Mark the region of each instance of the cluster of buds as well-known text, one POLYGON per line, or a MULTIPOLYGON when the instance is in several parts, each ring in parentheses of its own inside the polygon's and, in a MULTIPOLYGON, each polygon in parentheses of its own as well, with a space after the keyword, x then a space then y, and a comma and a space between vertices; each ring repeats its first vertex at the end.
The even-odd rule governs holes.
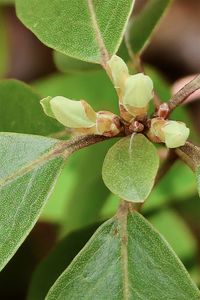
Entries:
POLYGON ((169 120, 165 120, 161 118, 155 118, 151 120, 151 124, 150 129, 148 133, 149 138, 153 141, 159 143, 165 143, 168 148, 176 148, 184 145, 189 136, 190 130, 186 127, 185 123, 177 121, 169 120))
MULTIPOLYGON (((144 120, 147 114, 149 103, 153 97, 153 83, 151 79, 147 76, 142 73, 139 73, 135 75, 130 75, 128 68, 124 61, 118 56, 114 55, 108 62, 108 71, 112 80, 119 97, 119 104, 121 116, 125 121, 134 124, 138 121, 135 120, 144 120)), ((190 132, 184 123, 176 121, 165 120, 163 116, 163 118, 155 118, 151 120, 150 129, 148 133, 149 138, 153 141, 159 143, 165 143, 168 148, 175 148, 184 145, 188 137, 190 132)))
MULTIPOLYGON (((123 130, 121 121, 127 126, 135 132, 139 132, 143 131, 145 127, 142 122, 146 120, 149 103, 153 96, 153 82, 149 77, 141 73, 130 75, 128 68, 124 61, 119 57, 115 55, 107 62, 107 70, 117 92, 119 99, 120 117, 108 111, 103 111, 95 112, 91 106, 86 101, 82 100, 78 101, 65 98, 61 96, 53 97, 48 97, 41 100, 41 104, 44 110, 47 115, 56 119, 66 127, 70 129, 73 135, 86 135, 93 134, 111 137, 118 135, 123 130)), ((158 118, 153 118, 150 122, 149 130, 147 134, 150 140, 159 143, 165 143, 168 148, 175 148, 184 145, 189 135, 189 130, 184 123, 176 121, 166 120, 165 106, 164 104, 159 108, 162 110, 158 118)))
POLYGON ((115 136, 119 134, 121 130, 120 120, 118 116, 108 111, 95 112, 91 106, 87 102, 83 100, 78 101, 65 98, 66 97, 58 96, 56 97, 48 97, 41 100, 41 104, 43 108, 45 113, 49 116, 54 118, 66 127, 70 128, 72 133, 75 135, 79 135, 92 134, 103 135, 109 137, 115 136))
POLYGON ((142 119, 146 116, 148 109, 149 103, 153 96, 153 83, 150 77, 143 74, 144 73, 139 73, 134 75, 130 75, 128 68, 124 61, 115 54, 108 62, 108 71, 112 80, 119 97, 119 104, 121 116, 125 121, 130 122, 137 117, 138 120, 142 119))

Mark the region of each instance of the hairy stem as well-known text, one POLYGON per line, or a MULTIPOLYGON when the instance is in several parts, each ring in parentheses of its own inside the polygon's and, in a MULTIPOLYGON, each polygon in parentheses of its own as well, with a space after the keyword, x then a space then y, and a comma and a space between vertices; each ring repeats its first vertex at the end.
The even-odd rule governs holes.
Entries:
POLYGON ((200 75, 197 75, 196 77, 187 84, 181 89, 169 100, 168 104, 169 108, 169 112, 168 114, 173 111, 176 107, 183 103, 189 96, 197 90, 200 89, 200 75))
POLYGON ((110 139, 111 138, 106 137, 102 135, 83 135, 85 136, 80 136, 66 142, 66 147, 70 153, 72 153, 78 150, 86 147, 97 143, 103 141, 110 139))

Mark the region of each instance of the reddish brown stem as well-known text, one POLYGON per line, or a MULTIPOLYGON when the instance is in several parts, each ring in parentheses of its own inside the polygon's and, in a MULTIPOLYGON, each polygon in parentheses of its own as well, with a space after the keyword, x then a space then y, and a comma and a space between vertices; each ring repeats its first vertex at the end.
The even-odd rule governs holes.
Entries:
POLYGON ((178 106, 184 102, 189 96, 197 90, 200 89, 200 75, 197 75, 196 77, 187 84, 181 89, 170 99, 168 103, 169 109, 169 114, 178 106))

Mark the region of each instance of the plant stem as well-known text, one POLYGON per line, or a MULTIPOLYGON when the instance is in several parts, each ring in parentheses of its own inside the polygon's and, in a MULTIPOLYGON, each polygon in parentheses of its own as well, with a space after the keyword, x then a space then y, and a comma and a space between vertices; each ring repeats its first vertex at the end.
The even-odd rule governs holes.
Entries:
POLYGON ((200 149, 198 146, 191 144, 193 143, 187 142, 185 142, 187 143, 183 146, 176 149, 176 152, 179 157, 194 171, 199 164, 200 166, 200 157, 199 152, 200 154, 200 149))
POLYGON ((196 77, 187 84, 181 89, 169 100, 168 104, 169 108, 169 112, 168 115, 178 106, 184 102, 189 96, 197 90, 200 89, 200 75, 197 75, 196 77))
POLYGON ((69 152, 72 153, 76 151, 86 147, 97 143, 103 141, 110 139, 110 137, 106 137, 102 135, 83 135, 85 136, 80 136, 66 142, 65 143, 66 146, 69 152))

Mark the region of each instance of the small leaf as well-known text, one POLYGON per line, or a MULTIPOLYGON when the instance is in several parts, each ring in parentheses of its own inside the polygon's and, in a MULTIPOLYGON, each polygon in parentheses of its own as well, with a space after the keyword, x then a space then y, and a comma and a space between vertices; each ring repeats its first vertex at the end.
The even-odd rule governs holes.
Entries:
POLYGON ((62 126, 55 120, 46 116, 43 111, 39 101, 42 98, 27 85, 19 81, 15 80, 4 80, 0 82, 0 131, 7 132, 13 132, 34 134, 47 135, 57 132, 65 128, 62 126))
POLYGON ((197 288, 191 280, 185 269, 173 251, 166 242, 141 215, 136 212, 127 214, 124 208, 116 217, 108 221, 101 226, 82 250, 56 281, 45 298, 46 300, 63 299, 110 299, 146 299, 150 300, 161 299, 187 299, 195 300, 199 299, 200 294, 197 288))
POLYGON ((191 169, 195 172, 197 184, 197 188, 200 196, 200 147, 196 146, 189 142, 186 142, 186 144, 176 150, 177 153, 183 161, 185 161, 187 165, 191 167, 191 169))
POLYGON ((0 173, 0 205, 1 209, 0 222, 0 270, 4 267, 22 243, 38 219, 43 207, 50 195, 63 164, 64 160, 68 153, 64 152, 67 148, 68 143, 66 142, 36 136, 17 134, 8 134, 0 133, 0 160, 1 164, 0 173))
POLYGON ((143 134, 138 134, 133 137, 127 137, 122 139, 113 146, 108 152, 105 158, 102 171, 103 179, 106 185, 112 192, 120 197, 125 200, 135 202, 143 202, 148 196, 152 189, 159 164, 159 160, 156 149, 153 145, 143 134))
POLYGON ((153 32, 156 28, 156 26, 164 13, 169 4, 170 4, 171 0, 150 0, 146 5, 139 15, 138 14, 135 18, 134 16, 133 19, 129 27, 127 38, 128 38, 128 43, 131 48, 135 54, 137 53, 141 53, 147 45, 148 44, 150 39, 153 32))
POLYGON ((77 0, 74 5, 74 1, 68 0, 63 1, 59 0, 53 0, 49 1, 43 0, 17 0, 16 4, 18 16, 25 25, 36 34, 41 41, 50 47, 74 58, 96 63, 101 63, 105 60, 106 52, 110 56, 116 52, 119 48, 126 25, 134 3, 134 0, 113 0, 107 1, 93 0, 77 0))

